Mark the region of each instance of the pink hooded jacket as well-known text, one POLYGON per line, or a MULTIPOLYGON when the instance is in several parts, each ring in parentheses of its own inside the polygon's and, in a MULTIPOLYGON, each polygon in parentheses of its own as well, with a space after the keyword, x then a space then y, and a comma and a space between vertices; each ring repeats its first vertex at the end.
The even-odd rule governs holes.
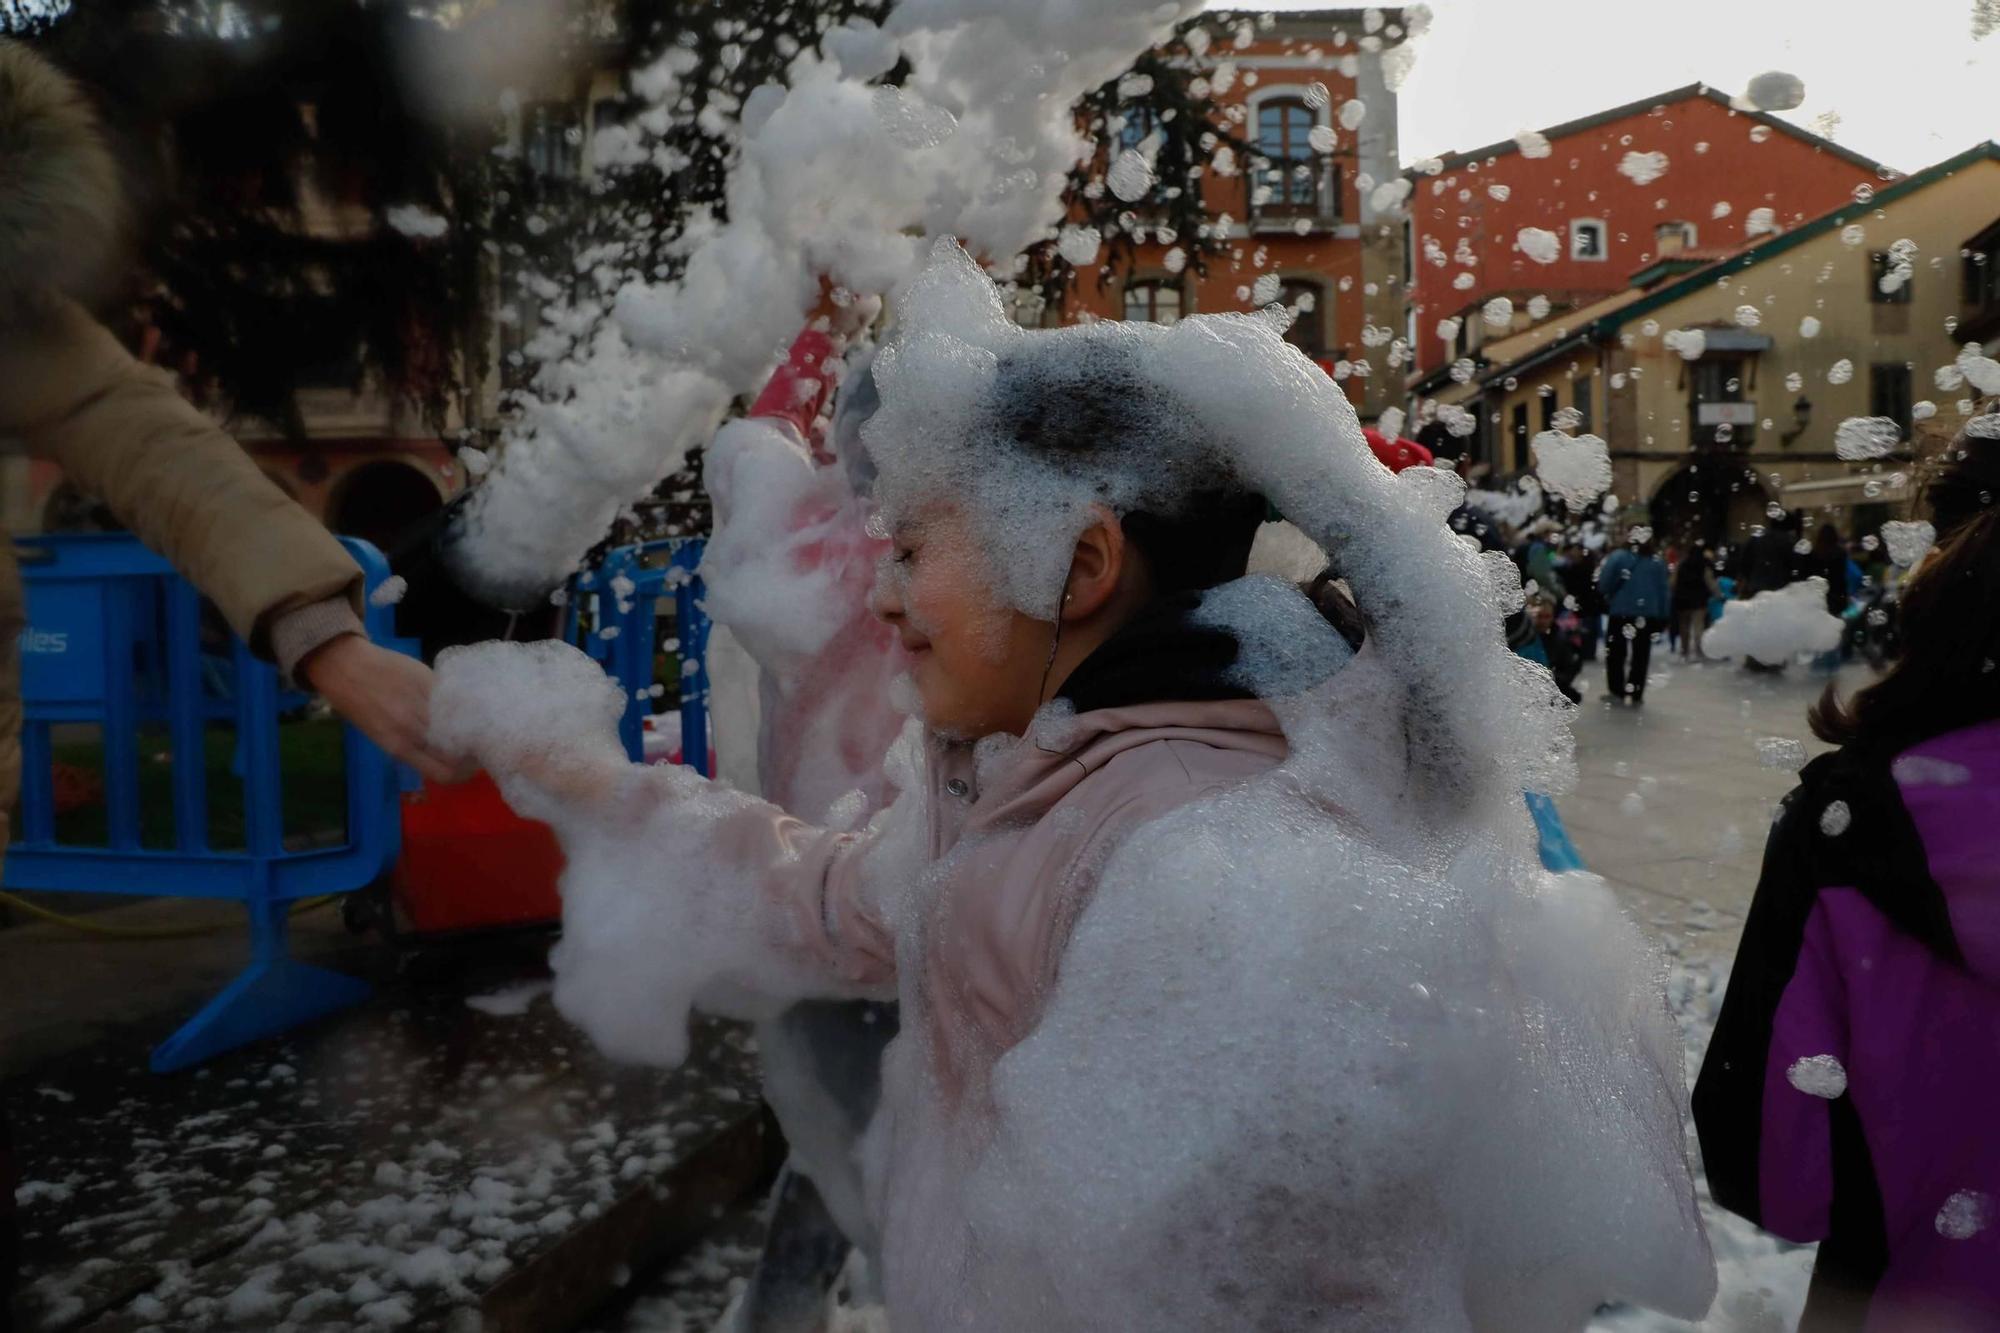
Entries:
POLYGON ((882 826, 860 835, 828 833, 762 808, 750 813, 763 827, 744 830, 748 866, 783 933, 773 943, 838 984, 888 991, 904 972, 905 1026, 919 1025, 927 1038, 928 1073, 953 1106, 975 1105, 994 1062, 1031 1030, 1058 972, 1065 942, 1108 855, 1140 825, 1217 788, 1242 781, 1283 762, 1287 743, 1269 706, 1254 699, 1155 704, 1086 712, 1065 723, 1062 751, 1020 740, 981 763, 972 747, 929 739, 925 771, 926 857, 940 867, 913 910, 901 915, 879 895, 867 853, 882 826))
POLYGON ((859 833, 812 826, 767 803, 667 767, 633 768, 607 828, 556 821, 567 851, 565 935, 554 957, 557 1006, 615 1057, 676 1063, 685 1053, 687 1005, 760 1018, 805 998, 901 998, 902 1028, 884 1059, 882 1100, 861 1152, 867 1211, 880 1239, 886 1304, 899 1330, 1065 1328, 1065 1321, 1023 1317, 1015 1266, 1021 1247, 980 1232, 969 1184, 1009 1126, 992 1095, 996 1065, 1037 1029, 1061 975, 1064 953, 1110 856, 1150 820, 1277 767, 1289 751, 1274 713, 1258 700, 1111 707, 1038 724, 1030 736, 963 746, 924 736, 913 722, 888 759, 898 797, 859 833), (631 876, 649 872, 669 881, 657 892, 630 893, 631 876))

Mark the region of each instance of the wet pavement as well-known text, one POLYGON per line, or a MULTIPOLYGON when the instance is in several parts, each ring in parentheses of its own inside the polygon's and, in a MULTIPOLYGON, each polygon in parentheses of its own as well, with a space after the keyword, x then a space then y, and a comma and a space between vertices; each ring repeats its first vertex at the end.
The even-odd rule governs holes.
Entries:
MULTIPOLYGON (((89 1044, 64 1047, 38 1019, 39 1059, 7 1062, 0 1100, 16 1136, 25 1269, 13 1309, 22 1330, 248 1327, 557 1329, 576 1326, 689 1246, 769 1176, 777 1146, 758 1104, 754 1048, 745 1028, 705 1023, 687 1065, 674 1072, 620 1067, 602 1058, 552 1010, 540 962, 544 940, 514 941, 403 972, 375 945, 377 997, 367 1005, 296 1034, 229 1053, 194 1071, 161 1077, 146 1070, 147 1049, 183 1016, 178 1004, 148 1020, 129 1021, 131 1005, 105 998, 121 1022, 77 1026, 89 1044)), ((0 931, 0 964, 30 943, 0 931)), ((45 993, 22 1012, 45 1015, 56 1007, 45 993)))

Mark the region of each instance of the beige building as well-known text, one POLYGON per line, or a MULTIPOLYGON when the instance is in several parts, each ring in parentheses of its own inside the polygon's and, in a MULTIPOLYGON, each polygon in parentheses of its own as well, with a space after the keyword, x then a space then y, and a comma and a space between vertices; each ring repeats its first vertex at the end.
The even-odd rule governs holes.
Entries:
POLYGON ((1895 516, 1910 498, 1911 463, 1958 431, 1970 393, 1951 368, 1964 344, 2000 333, 2000 225, 2000 145, 1989 142, 1727 257, 1665 252, 1624 292, 1488 346, 1489 367, 1442 399, 1476 400, 1495 475, 1527 470, 1533 435, 1556 426, 1561 409, 1576 408, 1585 430, 1606 439, 1614 466, 1614 491, 1630 506, 1644 505, 1663 537, 1738 541, 1777 504, 1859 536, 1895 516), (1841 425, 1855 418, 1885 418, 1895 424, 1896 448, 1877 460, 1844 461, 1835 448, 1841 425))

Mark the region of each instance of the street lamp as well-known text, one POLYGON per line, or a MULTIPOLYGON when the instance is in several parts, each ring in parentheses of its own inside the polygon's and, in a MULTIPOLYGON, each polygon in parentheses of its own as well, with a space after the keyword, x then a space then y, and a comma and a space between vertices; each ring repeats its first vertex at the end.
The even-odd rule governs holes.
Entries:
POLYGON ((1791 445, 1809 426, 1813 405, 1805 394, 1801 393, 1793 405, 1794 429, 1781 434, 1781 443, 1786 446, 1791 445))

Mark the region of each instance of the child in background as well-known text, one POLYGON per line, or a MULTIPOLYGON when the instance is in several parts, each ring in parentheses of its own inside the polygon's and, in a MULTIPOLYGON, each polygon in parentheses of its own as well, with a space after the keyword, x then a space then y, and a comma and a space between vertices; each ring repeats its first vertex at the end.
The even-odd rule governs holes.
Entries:
POLYGON ((1672 603, 1680 654, 1683 662, 1698 660, 1700 638, 1710 622, 1709 608, 1718 591, 1712 554, 1699 545, 1691 544, 1673 568, 1672 603))
POLYGON ((891 1322, 911 1329, 1049 1330, 1176 1327, 1580 1329, 1607 1299, 1700 1314, 1714 1285, 1680 1142, 1679 1052, 1641 939, 1593 880, 1542 875, 1520 791, 1552 780, 1564 737, 1546 676, 1507 656, 1492 613, 1519 582, 1452 540, 1442 525, 1464 486, 1427 467, 1392 478, 1368 453, 1346 399, 1262 318, 1196 317, 1170 329, 1113 323, 1037 334, 1016 328, 969 259, 947 250, 908 299, 898 340, 877 363, 884 410, 866 428, 890 550, 872 600, 902 645, 919 714, 889 758, 895 800, 863 829, 814 825, 678 770, 631 768, 602 737, 626 703, 558 647, 464 652, 447 665, 440 741, 475 751, 521 806, 554 822, 570 855, 556 1000, 614 1056, 677 1062, 689 1004, 759 1016, 806 997, 901 998, 904 1025, 884 1060, 882 1107, 868 1133, 867 1173, 891 1322), (1358 655, 1294 584, 1241 576, 1269 496, 1340 562, 1368 624, 1358 655))
POLYGON ((1723 618, 1728 604, 1735 597, 1737 582, 1733 577, 1718 570, 1715 580, 1715 591, 1708 602, 1707 613, 1707 624, 1711 627, 1723 618))

